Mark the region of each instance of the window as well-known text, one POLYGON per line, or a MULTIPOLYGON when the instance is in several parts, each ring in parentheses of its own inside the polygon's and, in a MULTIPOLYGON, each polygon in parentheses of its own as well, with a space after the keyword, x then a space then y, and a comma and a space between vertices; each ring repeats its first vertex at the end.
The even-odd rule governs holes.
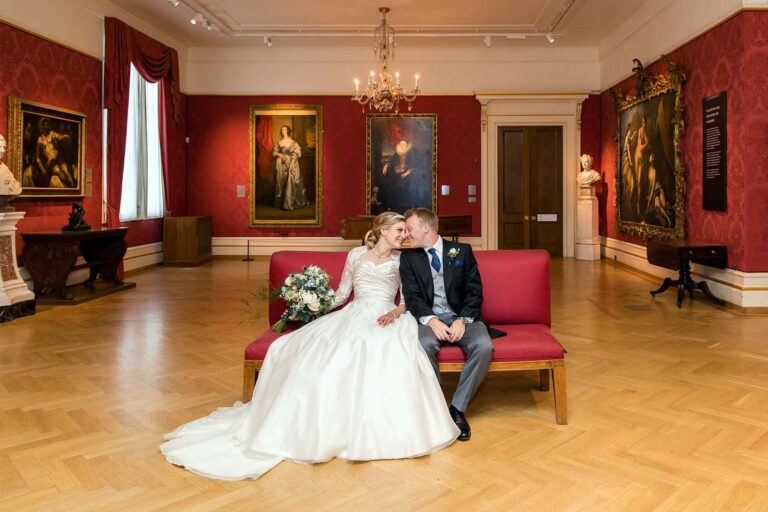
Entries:
POLYGON ((150 83, 144 80, 132 64, 131 71, 126 145, 119 219, 125 221, 163 217, 164 211, 164 190, 159 129, 159 83, 150 83))

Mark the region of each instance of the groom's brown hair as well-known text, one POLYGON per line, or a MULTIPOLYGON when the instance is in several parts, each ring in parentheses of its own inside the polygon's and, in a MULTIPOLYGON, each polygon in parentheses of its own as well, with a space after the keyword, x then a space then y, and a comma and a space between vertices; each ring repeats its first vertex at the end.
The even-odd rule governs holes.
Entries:
POLYGON ((435 233, 437 233, 439 224, 437 215, 431 210, 426 208, 418 207, 420 208, 416 208, 410 209, 405 212, 404 217, 406 220, 410 217, 415 216, 422 222, 428 224, 435 233))

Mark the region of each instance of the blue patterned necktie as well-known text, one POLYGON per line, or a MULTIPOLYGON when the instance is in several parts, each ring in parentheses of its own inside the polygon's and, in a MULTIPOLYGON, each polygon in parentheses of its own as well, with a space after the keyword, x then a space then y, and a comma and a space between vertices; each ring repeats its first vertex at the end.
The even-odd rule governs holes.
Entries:
POLYGON ((437 255, 436 250, 435 248, 431 248, 427 251, 431 254, 431 266, 439 273, 441 268, 441 264, 440 260, 437 255))

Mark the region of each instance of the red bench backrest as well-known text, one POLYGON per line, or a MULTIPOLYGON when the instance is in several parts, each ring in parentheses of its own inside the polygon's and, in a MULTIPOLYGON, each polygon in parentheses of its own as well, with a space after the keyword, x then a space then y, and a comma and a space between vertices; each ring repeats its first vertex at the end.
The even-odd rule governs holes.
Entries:
POLYGON ((484 301, 480 313, 487 324, 540 324, 551 326, 549 266, 549 253, 544 250, 495 250, 475 252, 482 281, 484 301))
MULTIPOLYGON (((488 324, 551 324, 550 309, 549 256, 547 252, 542 250, 527 250, 505 251, 475 251, 483 284, 484 303, 480 312, 488 324)), ((311 251, 279 251, 271 256, 269 274, 270 290, 279 289, 289 273, 300 271, 304 266, 315 265, 327 271, 331 277, 331 286, 336 290, 342 273, 347 253, 336 251, 331 252, 311 251)), ((285 305, 281 300, 269 303, 269 321, 271 325, 277 321, 285 310, 285 305)))

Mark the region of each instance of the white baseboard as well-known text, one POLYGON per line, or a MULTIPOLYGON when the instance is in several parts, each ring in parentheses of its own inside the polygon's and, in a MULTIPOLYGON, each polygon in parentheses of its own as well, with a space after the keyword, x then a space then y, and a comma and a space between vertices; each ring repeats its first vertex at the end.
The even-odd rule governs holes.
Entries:
MULTIPOLYGON (((741 307, 750 308, 757 308, 768 307, 768 272, 759 272, 749 273, 729 268, 719 269, 697 264, 692 264, 692 273, 700 279, 706 280, 713 294, 726 301, 741 307)), ((601 237, 602 254, 607 259, 616 261, 662 279, 667 277, 676 278, 677 272, 650 264, 647 260, 647 252, 644 246, 605 237, 601 237)))
POLYGON ((135 270, 155 265, 163 261, 163 242, 156 242, 139 246, 129 247, 124 258, 124 271, 130 271, 135 270))
MULTIPOLYGON (((285 250, 341 251, 348 250, 360 245, 359 241, 343 239, 339 237, 212 237, 212 251, 214 256, 245 256, 248 249, 250 256, 268 256, 275 252, 285 250)), ((477 237, 460 238, 461 242, 471 244, 474 250, 479 250, 482 246, 482 239, 477 237)))

